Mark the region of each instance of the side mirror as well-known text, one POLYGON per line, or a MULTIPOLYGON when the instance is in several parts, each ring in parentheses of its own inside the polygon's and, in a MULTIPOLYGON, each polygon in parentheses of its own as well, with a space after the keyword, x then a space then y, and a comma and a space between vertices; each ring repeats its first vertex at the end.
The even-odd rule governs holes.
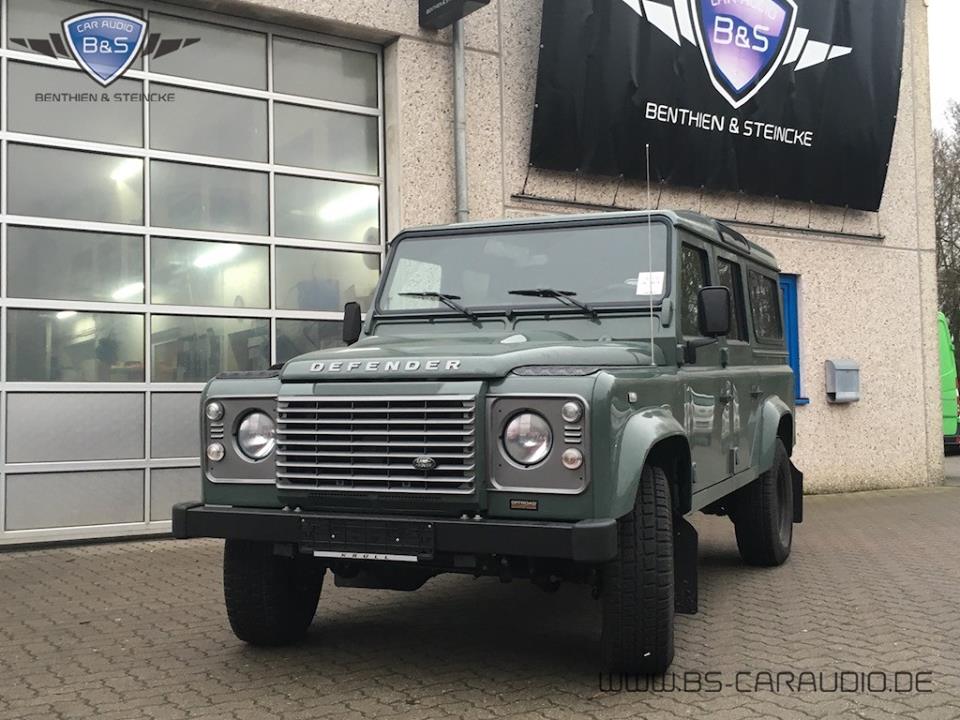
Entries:
POLYGON ((701 289, 698 294, 699 324, 699 330, 702 337, 713 338, 725 336, 729 334, 731 327, 731 312, 732 302, 730 290, 723 286, 712 286, 701 289))
POLYGON ((361 334, 362 328, 361 308, 358 302, 347 302, 344 307, 344 317, 342 329, 342 338, 345 345, 349 346, 356 343, 359 339, 361 334))

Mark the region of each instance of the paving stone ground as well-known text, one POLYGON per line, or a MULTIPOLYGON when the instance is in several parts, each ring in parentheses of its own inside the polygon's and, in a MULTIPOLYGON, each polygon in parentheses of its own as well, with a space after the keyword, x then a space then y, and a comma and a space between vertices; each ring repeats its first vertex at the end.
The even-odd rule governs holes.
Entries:
POLYGON ((701 613, 677 618, 675 673, 651 691, 603 691, 597 671, 599 607, 584 588, 571 586, 549 595, 527 583, 449 576, 434 580, 415 594, 339 589, 329 582, 307 642, 292 648, 269 650, 247 648, 230 634, 221 601, 220 542, 157 540, 0 553, 0 718, 94 718, 104 720, 143 718, 327 718, 421 720, 432 718, 615 719, 638 718, 837 718, 939 720, 960 719, 960 487, 946 487, 807 498, 807 522, 797 528, 793 556, 782 569, 747 569, 738 559, 731 525, 723 518, 700 517, 701 613), (845 689, 861 686, 868 671, 875 692, 832 692, 842 671, 845 689), (930 692, 879 691, 908 678, 930 692))

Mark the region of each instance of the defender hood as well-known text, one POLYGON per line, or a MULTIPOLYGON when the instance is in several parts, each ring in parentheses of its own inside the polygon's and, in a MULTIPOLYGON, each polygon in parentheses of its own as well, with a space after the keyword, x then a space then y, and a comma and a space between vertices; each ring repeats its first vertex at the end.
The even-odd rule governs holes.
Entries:
MULTIPOLYGON (((369 337, 350 347, 320 351, 301 356, 287 363, 281 374, 281 381, 348 381, 399 379, 411 380, 437 378, 499 378, 522 366, 582 366, 593 367, 650 365, 649 341, 581 341, 564 333, 547 331, 523 332, 497 331, 450 335, 369 337)), ((664 362, 659 349, 656 355, 657 365, 664 362)))

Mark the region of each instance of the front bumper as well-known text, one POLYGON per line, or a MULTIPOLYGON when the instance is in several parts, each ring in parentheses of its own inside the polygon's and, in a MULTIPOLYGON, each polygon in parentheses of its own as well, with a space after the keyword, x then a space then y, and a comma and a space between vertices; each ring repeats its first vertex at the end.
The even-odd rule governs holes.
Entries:
POLYGON ((178 538, 194 538, 203 537, 250 540, 293 544, 334 557, 373 559, 401 557, 429 560, 440 554, 497 555, 565 559, 583 563, 603 563, 617 556, 617 525, 614 519, 589 520, 573 523, 506 520, 471 520, 447 518, 414 518, 305 512, 211 506, 195 503, 181 503, 173 507, 173 535, 178 538))

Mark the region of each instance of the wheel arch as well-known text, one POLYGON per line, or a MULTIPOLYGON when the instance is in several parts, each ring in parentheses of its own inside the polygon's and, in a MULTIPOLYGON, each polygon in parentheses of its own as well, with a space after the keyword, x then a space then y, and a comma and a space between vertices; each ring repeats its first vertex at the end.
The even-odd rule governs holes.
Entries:
POLYGON ((616 489, 608 517, 621 517, 633 510, 643 469, 648 463, 659 467, 668 475, 675 507, 681 515, 690 511, 692 502, 692 468, 690 447, 683 428, 670 413, 658 408, 639 412, 631 417, 625 425, 618 442, 618 450, 613 458, 614 476, 616 489))
POLYGON ((787 451, 788 457, 792 457, 795 443, 795 422, 792 414, 788 413, 780 417, 777 432, 777 436, 783 443, 787 451))
POLYGON ((757 434, 754 445, 754 454, 753 463, 758 475, 773 467, 776 440, 781 439, 787 451, 788 456, 792 456, 795 440, 795 425, 793 411, 782 399, 776 396, 771 396, 764 400, 761 410, 761 417, 756 430, 757 434))

